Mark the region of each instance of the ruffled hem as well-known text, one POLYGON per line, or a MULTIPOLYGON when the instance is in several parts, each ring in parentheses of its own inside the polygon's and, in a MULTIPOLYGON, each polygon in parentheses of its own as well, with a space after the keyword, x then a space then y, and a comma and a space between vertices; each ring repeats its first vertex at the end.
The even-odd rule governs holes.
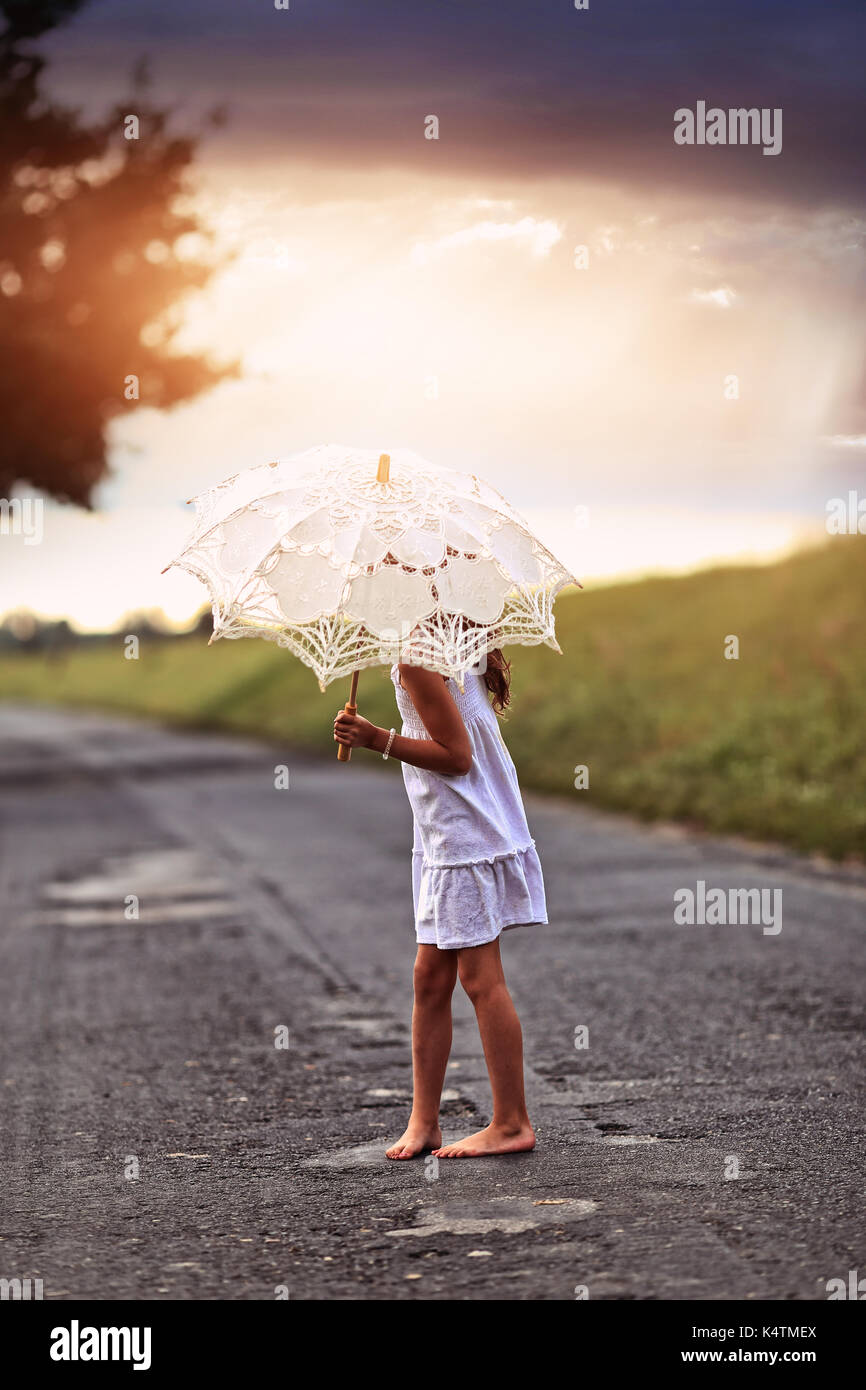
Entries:
POLYGON ((422 857, 422 867, 433 869, 451 869, 483 864, 492 864, 504 859, 520 856, 524 856, 531 850, 535 850, 535 842, 532 838, 526 845, 489 855, 464 858, 457 860, 439 862, 433 865, 425 857, 425 850, 417 846, 412 849, 412 855, 422 857))
POLYGON ((490 943, 504 930, 523 925, 542 925, 548 922, 541 865, 533 842, 524 847, 496 855, 445 865, 428 865, 418 851, 413 851, 413 890, 415 906, 416 940, 422 944, 435 944, 441 949, 453 949, 490 943))

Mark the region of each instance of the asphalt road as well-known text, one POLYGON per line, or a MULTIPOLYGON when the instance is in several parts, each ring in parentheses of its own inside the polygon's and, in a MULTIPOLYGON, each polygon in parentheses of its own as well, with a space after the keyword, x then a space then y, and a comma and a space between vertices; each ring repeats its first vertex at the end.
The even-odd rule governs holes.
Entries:
MULTIPOLYGON (((534 1154, 438 1164, 387 1162, 382 1151, 403 1129, 410 1089, 409 1036, 413 942, 409 864, 411 823, 398 769, 357 754, 349 767, 226 738, 177 734, 102 716, 0 708, 2 1124, 1 1278, 42 1278, 45 1298, 571 1300, 582 1290, 592 1299, 826 1299, 826 1281, 866 1267, 862 1186, 864 873, 810 864, 789 854, 598 815, 569 800, 525 799, 546 874, 551 925, 506 934, 502 954, 525 1029, 530 1109, 540 1141, 534 1154), (766 934, 760 925, 677 925, 673 894, 702 880, 710 887, 782 889, 782 931, 766 934), (288 765, 289 788, 275 788, 274 767, 288 765)), ((444 1110, 446 1139, 489 1119, 489 1095, 473 1014, 460 995, 444 1110)))

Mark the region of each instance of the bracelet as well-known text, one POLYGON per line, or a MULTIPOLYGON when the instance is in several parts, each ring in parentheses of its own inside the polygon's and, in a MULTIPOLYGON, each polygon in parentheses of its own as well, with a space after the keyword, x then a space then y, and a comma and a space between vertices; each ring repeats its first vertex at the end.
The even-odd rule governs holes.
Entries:
POLYGON ((383 760, 387 760, 389 756, 391 747, 395 736, 395 728, 391 728, 385 749, 382 755, 383 760))

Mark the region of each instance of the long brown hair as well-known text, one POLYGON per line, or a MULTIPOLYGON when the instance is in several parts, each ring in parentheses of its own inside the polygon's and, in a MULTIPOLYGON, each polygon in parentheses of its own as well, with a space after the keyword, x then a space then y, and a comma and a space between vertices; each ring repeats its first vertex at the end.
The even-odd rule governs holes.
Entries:
POLYGON ((484 680, 488 690, 493 696, 492 704, 495 712, 501 715, 510 702, 511 664, 505 657, 501 649, 495 648, 486 653, 486 667, 483 673, 484 680))

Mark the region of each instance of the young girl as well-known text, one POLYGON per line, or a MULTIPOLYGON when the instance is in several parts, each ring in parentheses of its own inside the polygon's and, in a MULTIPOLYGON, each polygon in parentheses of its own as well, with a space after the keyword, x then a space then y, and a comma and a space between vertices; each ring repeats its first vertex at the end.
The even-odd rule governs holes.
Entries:
POLYGON ((525 1105, 521 1027, 504 977, 498 940, 503 929, 548 922, 541 865, 528 829, 515 767, 500 733, 497 716, 509 703, 510 666, 497 648, 487 654, 486 674, 466 673, 463 694, 454 680, 402 662, 390 669, 403 726, 400 735, 340 710, 334 722, 334 738, 348 747, 364 747, 402 760, 405 785, 414 816, 413 891, 418 949, 414 970, 413 1049, 413 1106, 406 1132, 386 1153, 390 1159, 410 1159, 430 1149, 440 1158, 474 1157, 533 1149, 535 1137, 525 1105), (487 1128, 443 1147, 439 1121, 440 1100, 452 1038, 451 998, 458 976, 475 1009, 493 1095, 493 1118, 487 1128))

